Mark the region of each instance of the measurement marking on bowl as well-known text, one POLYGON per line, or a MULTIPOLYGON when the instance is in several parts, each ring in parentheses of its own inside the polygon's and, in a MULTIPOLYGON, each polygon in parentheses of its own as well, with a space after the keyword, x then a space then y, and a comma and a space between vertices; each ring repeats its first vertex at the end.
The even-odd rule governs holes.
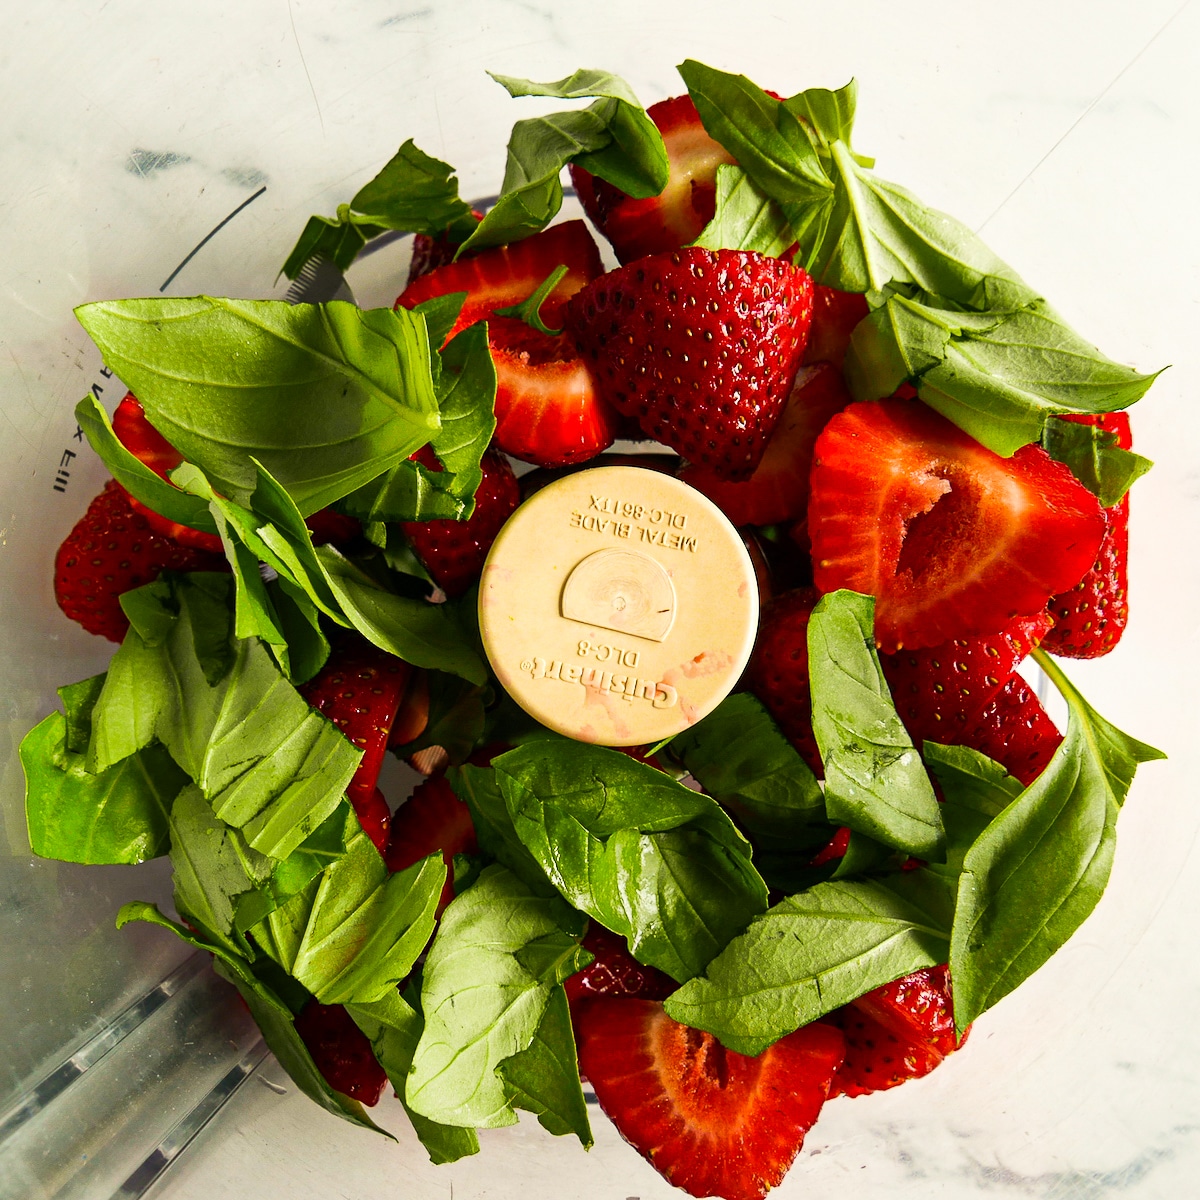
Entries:
POLYGON ((218 232, 243 210, 265 193, 268 188, 264 184, 256 192, 241 203, 212 229, 187 255, 167 278, 158 290, 162 293, 168 287, 191 260, 218 232))

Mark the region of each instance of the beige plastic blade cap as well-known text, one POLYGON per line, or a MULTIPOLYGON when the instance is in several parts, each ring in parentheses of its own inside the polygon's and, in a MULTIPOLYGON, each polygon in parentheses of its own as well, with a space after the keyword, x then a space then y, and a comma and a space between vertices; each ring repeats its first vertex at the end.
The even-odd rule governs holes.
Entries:
POLYGON ((582 741, 615 746, 654 744, 679 732, 708 714, 735 686, 751 653, 758 625, 759 597, 753 566, 740 536, 724 515, 703 495, 670 475, 621 465, 567 475, 537 492, 516 511, 499 533, 483 569, 479 598, 480 629, 487 655, 502 685, 527 712, 553 730, 582 741))

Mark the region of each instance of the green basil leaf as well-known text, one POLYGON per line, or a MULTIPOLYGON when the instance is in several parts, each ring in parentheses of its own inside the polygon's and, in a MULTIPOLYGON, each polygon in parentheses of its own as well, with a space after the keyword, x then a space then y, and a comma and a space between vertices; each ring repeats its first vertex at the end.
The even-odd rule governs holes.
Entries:
POLYGON ((923 758, 935 774, 945 797, 942 814, 947 833, 948 855, 944 870, 957 876, 961 871, 965 855, 991 822, 1025 790, 1019 780, 1009 775, 999 763, 968 747, 925 742, 922 749, 923 758))
POLYGON ((436 908, 447 872, 439 852, 401 871, 391 874, 368 836, 359 829, 349 840, 345 851, 311 884, 253 928, 254 940, 324 1004, 374 1001, 395 988, 407 976, 433 933, 436 908))
POLYGON ((710 795, 717 799, 761 847, 783 848, 810 847, 809 856, 827 842, 831 833, 826 822, 824 794, 811 770, 780 731, 758 699, 748 693, 736 693, 726 698, 712 713, 671 741, 671 752, 710 795))
POLYGON ((924 905, 911 877, 924 873, 917 871, 866 881, 822 883, 780 902, 758 918, 709 965, 706 977, 691 980, 667 999, 665 1007, 671 1018, 714 1034, 729 1050, 755 1056, 780 1038, 861 995, 910 972, 946 961, 950 930, 947 914, 940 903, 932 910, 924 905))
POLYGON ((1115 843, 1115 823, 1139 763, 1165 757, 1162 752, 1124 734, 1098 715, 1072 686, 1052 659, 1039 650, 1033 655, 1069 704, 1068 728, 1063 742, 1039 778, 996 816, 966 854, 958 894, 950 957, 955 986, 955 1018, 960 1030, 1018 986, 1064 944, 1093 909, 1108 880, 1115 843))
MULTIPOLYGON (((853 79, 840 89, 832 90, 818 88, 808 89, 789 98, 784 103, 788 110, 805 121, 818 139, 818 151, 828 156, 833 142, 842 142, 849 148, 856 113, 857 95, 857 83, 853 79)), ((874 165, 874 159, 854 153, 855 162, 868 169, 874 165)))
POLYGON ((535 1113, 542 1126, 555 1136, 576 1135, 585 1149, 590 1149, 594 1141, 580 1079, 576 1047, 565 989, 560 985, 552 990, 540 1023, 532 1041, 527 1048, 501 1062, 496 1071, 504 1082, 513 1106, 535 1113))
POLYGON ((219 680, 210 683, 200 649, 212 630, 229 645, 228 595, 232 584, 228 577, 195 575, 177 579, 169 585, 178 616, 168 638, 158 646, 148 646, 133 628, 113 658, 103 691, 93 712, 92 769, 102 770, 136 752, 156 736, 200 788, 221 820, 241 830, 251 847, 269 857, 284 859, 335 810, 362 754, 288 684, 261 643, 254 639, 237 641, 229 668, 219 680))
POLYGON ((337 218, 332 219, 317 215, 311 216, 305 225, 300 237, 281 269, 281 273, 291 280, 297 278, 308 261, 314 258, 329 260, 343 272, 351 265, 369 239, 384 231, 380 228, 355 224, 348 206, 339 206, 337 218))
POLYGON ((707 132, 733 156, 741 168, 763 193, 783 205, 791 219, 799 207, 818 207, 828 202, 833 188, 802 120, 783 102, 772 97, 744 76, 722 72, 690 59, 678 67, 707 132))
POLYGON ((473 887, 455 898, 445 911, 425 965, 421 998, 426 1023, 414 1056, 405 1099, 412 1110, 444 1124, 484 1128, 515 1124, 517 1119, 504 1081, 496 1071, 503 1061, 531 1046, 554 988, 586 962, 588 955, 579 945, 586 921, 559 899, 536 896, 515 875, 497 864, 485 869, 473 887), (532 944, 540 945, 536 975, 523 965, 519 956, 532 944))
POLYGON ((1128 407, 1144 394, 1157 375, 1144 375, 1110 360, 1073 331, 1047 306, 1039 303, 1023 309, 975 313, 956 312, 896 296, 858 325, 852 337, 846 363, 847 382, 858 400, 890 395, 902 379, 915 378, 920 398, 988 448, 1007 458, 1023 445, 1040 440, 1048 416, 1066 413, 1100 413, 1128 407))
POLYGON ((514 96, 546 96, 570 99, 599 96, 595 103, 584 109, 519 121, 514 125, 508 145, 506 167, 500 198, 458 251, 506 244, 543 229, 558 212, 562 202, 561 170, 573 161, 632 196, 642 198, 658 194, 666 184, 670 168, 661 135, 623 80, 602 71, 580 70, 564 80, 544 84, 498 75, 492 76, 514 96))
POLYGON ((556 337, 563 333, 562 329, 551 329, 546 326, 540 315, 540 310, 552 291, 568 272, 566 264, 559 264, 525 300, 518 304, 494 309, 494 316, 499 317, 508 317, 520 320, 535 330, 548 336, 556 337))
POLYGON ((131 495, 150 508, 177 523, 209 533, 217 532, 212 517, 203 501, 180 490, 164 480, 126 449, 116 436, 107 413, 90 391, 76 406, 75 416, 89 443, 113 476, 131 495))
POLYGON ((190 946, 214 954, 216 972, 234 985, 245 1000, 269 1047, 292 1080, 302 1092, 328 1112, 394 1140, 392 1135, 372 1122, 360 1103, 332 1089, 321 1074, 295 1028, 292 1011, 273 989, 257 977, 247 962, 220 944, 193 933, 162 915, 154 904, 135 902, 122 906, 117 918, 117 929, 133 921, 144 921, 169 930, 190 946))
MULTIPOLYGON (((54 712, 29 731, 20 743, 19 755, 26 779, 26 818, 32 853, 44 858, 91 864, 134 864, 166 853, 169 843, 168 818, 174 799, 187 780, 162 745, 152 744, 95 774, 87 768, 86 749, 90 735, 90 719, 76 707, 71 689, 62 688, 68 716, 54 712)), ((94 700, 98 678, 74 686, 77 690, 87 685, 86 698, 94 700)))
POLYGON ((336 221, 313 215, 281 270, 288 279, 295 279, 307 261, 314 256, 328 257, 343 272, 349 267, 368 240, 389 229, 435 236, 448 232, 453 240, 462 241, 475 225, 469 206, 459 198, 457 179, 451 166, 421 152, 409 138, 376 176, 357 192, 349 204, 340 207, 336 221))
POLYGON ((1047 420, 1043 426, 1041 444, 1051 458, 1068 466, 1077 479, 1099 498, 1102 507, 1111 507, 1121 500, 1135 481, 1150 470, 1153 464, 1149 459, 1118 446, 1116 434, 1097 427, 1066 420, 1047 420))
POLYGON ((805 237, 800 241, 816 282, 844 291, 883 295, 888 287, 909 286, 975 311, 1022 307, 1040 297, 969 228, 946 214, 927 207, 908 190, 881 179, 863 166, 843 140, 830 144, 827 160, 834 187, 829 220, 818 242, 805 237))
POLYGON ((377 1001, 364 1004, 353 1003, 346 1006, 350 1015, 371 1043, 375 1054, 406 1111, 418 1137, 434 1165, 453 1162, 479 1152, 478 1137, 473 1129, 440 1124, 412 1111, 403 1099, 414 1054, 424 1027, 424 1017, 397 991, 391 991, 377 1001))
POLYGON ((825 769, 825 801, 829 821, 865 834, 889 846, 932 861, 945 857, 945 836, 937 800, 919 756, 894 707, 874 645, 874 598, 842 590, 823 596, 813 611, 808 628, 809 670, 813 709, 812 724, 825 769))
POLYGON ((180 916, 204 930, 234 953, 253 958, 249 947, 235 930, 235 910, 239 897, 268 880, 273 866, 273 861, 250 848, 236 831, 218 819, 200 789, 193 784, 184 788, 176 799, 170 818, 171 846, 175 906, 180 916))
POLYGON ((495 430, 494 406, 496 385, 495 368, 489 351, 486 322, 479 322, 460 333, 442 350, 436 388, 442 425, 430 444, 445 469, 437 473, 408 458, 344 499, 343 510, 365 522, 418 521, 469 518, 474 508, 474 495, 482 479, 481 461, 495 430))
POLYGON ((244 505, 257 481, 252 459, 257 459, 285 486, 307 516, 379 475, 426 443, 440 426, 431 373, 431 351, 423 318, 406 310, 363 310, 339 300, 321 305, 198 297, 138 299, 85 304, 75 313, 112 368, 139 397, 150 420, 188 461, 202 468, 218 492, 244 505))
POLYGON ((235 900, 233 927, 239 934, 246 931, 304 890, 323 871, 344 856, 350 841, 361 828, 348 802, 343 801, 334 811, 301 845, 282 861, 271 860, 270 876, 255 883, 254 890, 242 893, 235 900))
POLYGON ((469 808, 480 849, 484 855, 499 862, 519 877, 528 888, 540 895, 556 895, 555 891, 541 867, 517 834, 494 769, 465 765, 449 769, 446 777, 455 793, 469 808))
POLYGON ((330 652, 330 644, 321 628, 318 610, 303 591, 285 579, 278 578, 265 584, 268 597, 274 609, 276 626, 285 640, 288 652, 286 665, 281 663, 281 668, 293 683, 300 684, 314 677, 327 660, 330 652))
POLYGON ((570 903, 627 939, 631 952, 640 962, 659 967, 681 981, 695 976, 766 904, 766 886, 751 864, 749 845, 714 800, 687 789, 668 776, 621 753, 566 740, 520 747, 495 758, 493 764, 515 831, 553 883, 570 903))
POLYGON ((791 221, 778 203, 761 191, 746 173, 737 166, 722 164, 717 167, 715 215, 692 245, 714 250, 723 248, 755 252, 774 257, 782 256, 795 242, 791 221))
POLYGON ((321 546, 316 552, 325 577, 337 598, 341 611, 356 629, 375 644, 416 666, 445 671, 482 686, 487 681, 487 671, 481 656, 469 642, 456 616, 457 611, 450 603, 437 605, 384 590, 331 546, 321 546))
POLYGON ((85 754, 90 746, 92 727, 92 713, 106 681, 106 672, 81 681, 58 688, 57 692, 63 705, 65 716, 65 749, 76 754, 85 754))

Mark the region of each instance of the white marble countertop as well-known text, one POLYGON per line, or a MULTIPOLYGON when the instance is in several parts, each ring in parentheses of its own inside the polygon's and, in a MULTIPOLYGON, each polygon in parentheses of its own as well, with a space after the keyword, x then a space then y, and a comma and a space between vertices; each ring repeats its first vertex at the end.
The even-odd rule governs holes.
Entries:
MULTIPOLYGON (((509 101, 484 69, 549 80, 586 64, 622 73, 646 103, 682 90, 672 64, 692 56, 784 92, 860 80, 856 146, 877 157, 879 172, 967 222, 1111 356, 1146 370, 1172 364, 1134 414, 1138 450, 1158 461, 1133 502, 1132 622, 1118 654, 1071 670, 1092 703, 1116 724, 1170 752, 1170 762, 1144 767, 1122 816, 1113 880, 1095 916, 1041 972, 979 1021, 967 1049, 926 1079, 871 1098, 829 1104, 779 1197, 1024 1197, 1145 1200, 1194 1194, 1200 1166, 1200 957, 1197 953, 1200 705, 1194 681, 1200 634, 1200 357, 1195 330, 1200 257, 1194 201, 1200 178, 1200 4, 1165 0, 1016 0, 1000 7, 917 0, 905 4, 608 0, 604 5, 510 0, 195 0, 183 6, 104 0, 21 6, 0 2, 3 120, 0 134, 0 571, 7 701, 0 806, 12 859, 0 859, 0 942, 24 938, 19 967, 0 965, 0 993, 30 1025, 38 1021, 39 961, 79 923, 53 889, 90 886, 24 859, 14 741, 50 704, 54 684, 100 669, 105 653, 51 610, 48 557, 104 474, 81 446, 66 494, 51 490, 74 431, 71 409, 100 367, 69 311, 85 299, 156 293, 200 240, 245 201, 245 207, 172 278, 164 294, 279 294, 274 275, 306 217, 348 198, 407 137, 458 167, 465 196, 495 191, 510 123, 538 103, 509 101)), ((384 1196, 641 1200, 674 1194, 606 1125, 591 1156, 529 1124, 483 1136, 483 1154, 450 1168, 432 1168, 408 1133, 396 1147, 325 1116, 292 1090, 280 1096, 269 1064, 246 1083, 152 1190, 172 1200, 225 1196, 260 1200, 384 1196)), ((177 960, 154 939, 110 933, 103 910, 86 916, 91 958, 73 954, 54 991, 79 987, 92 998, 57 1015, 65 1030, 120 1002, 122 971, 158 977, 177 960)), ((359 270, 359 295, 382 304, 397 292, 383 253, 359 270)), ((142 883, 112 868, 112 896, 146 894, 142 883)), ((0 1092, 41 1059, 0 1069, 0 1092)))

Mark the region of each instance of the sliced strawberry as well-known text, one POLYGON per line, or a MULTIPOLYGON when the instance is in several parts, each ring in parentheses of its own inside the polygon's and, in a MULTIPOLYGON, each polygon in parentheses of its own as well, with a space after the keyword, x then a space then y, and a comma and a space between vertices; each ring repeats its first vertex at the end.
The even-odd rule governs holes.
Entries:
POLYGON ((963 734, 969 722, 1007 682, 1029 652, 1041 642, 1054 621, 1044 612, 1014 620, 1000 633, 986 637, 957 639, 936 647, 880 655, 881 665, 899 714, 918 748, 926 740, 952 744, 963 734))
MULTIPOLYGON (((417 279, 435 269, 452 263, 460 242, 451 239, 448 231, 436 237, 431 237, 424 234, 415 234, 412 244, 412 253, 407 281, 409 286, 417 279)), ((484 216, 480 211, 472 209, 471 216, 478 222, 484 216)))
POLYGON ((58 549, 55 561, 54 590, 59 609, 90 632, 120 643, 130 625, 118 601, 121 594, 156 580, 166 569, 180 572, 229 570, 225 557, 181 544, 154 531, 146 517, 132 508, 128 494, 114 479, 94 499, 58 549))
POLYGON ((969 746, 994 759, 1023 784, 1028 787, 1041 774, 1062 741, 1062 736, 1042 707, 1036 695, 1021 676, 1014 674, 1007 681, 969 722, 967 727, 955 740, 957 744, 969 746))
POLYGON ((387 844, 386 823, 381 822, 376 787, 391 727, 412 670, 409 664, 379 648, 356 633, 346 632, 335 640, 329 659, 318 674, 298 689, 307 702, 340 729, 347 739, 365 752, 346 792, 363 826, 378 848, 387 844))
POLYGON ((813 858, 810 865, 815 868, 835 860, 843 858, 848 850, 851 834, 849 827, 843 826, 838 828, 830 840, 813 858))
POLYGON ((846 1041, 846 1059, 835 1076, 831 1093, 855 1096, 886 1089, 929 1073, 957 1048, 948 968, 942 966, 921 970, 865 994, 830 1016, 843 1031, 846 1041))
POLYGON ((386 865, 393 872, 399 871, 441 850, 447 869, 447 876, 437 910, 439 916, 454 897, 453 878, 453 858, 455 854, 478 854, 478 846, 475 831, 468 806, 458 798, 444 777, 440 775, 426 779, 415 788, 410 798, 397 809, 391 823, 391 838, 385 854, 386 865))
MULTIPOLYGON (((450 596, 462 595, 479 577, 488 552, 500 529, 520 502, 519 486, 511 467, 504 457, 489 450, 481 460, 482 480, 476 492, 474 513, 467 521, 441 520, 402 523, 401 528, 415 552, 434 580, 450 596)), ((441 471, 441 466, 427 445, 411 456, 432 471, 441 471)))
POLYGON ((1051 596, 1076 583, 1094 560, 1106 523, 1096 498, 1038 446, 1026 445, 1008 460, 992 453, 919 401, 890 400, 856 403, 832 419, 817 441, 808 518, 816 587, 824 593, 845 587, 877 597, 875 634, 885 651, 935 646, 952 639, 993 634, 1017 617, 1041 612, 1051 596))
MULTIPOLYGON (((1128 620, 1128 540, 1129 492, 1117 504, 1104 510, 1108 524, 1094 564, 1074 588, 1053 598, 1049 607, 1056 623, 1044 642, 1045 649, 1056 655, 1075 658, 1098 658, 1113 649, 1122 636, 1128 620)), ((1132 449, 1132 438, 1128 414, 1124 411, 1097 415, 1070 415, 1059 418, 1099 427, 1116 435, 1119 448, 1132 449)))
POLYGON ((696 1197, 721 1197, 725 1200, 759 1200, 781 1182, 818 1115, 844 1051, 841 1033, 829 1024, 814 1023, 788 1035, 755 1058, 727 1051, 712 1035, 674 1022, 655 1000, 597 998, 576 1007, 576 1027, 580 1067, 594 1087, 599 1104, 625 1138, 673 1185, 696 1197))
POLYGON ((494 309, 520 305, 562 264, 568 268, 567 274, 552 289, 540 311, 543 320, 550 329, 560 327, 567 299, 603 272, 597 247, 584 222, 576 220, 556 225, 508 246, 491 248, 436 269, 412 282, 398 298, 395 305, 412 308, 431 298, 452 293, 467 292, 467 299, 447 340, 477 321, 490 318, 494 309))
POLYGON ((666 443, 690 460, 728 479, 748 477, 758 465, 790 391, 807 338, 812 309, 812 281, 805 272, 781 260, 747 252, 688 248, 639 260, 598 279, 576 294, 568 304, 567 320, 594 375, 600 395, 622 414, 635 416, 647 436, 666 443))
POLYGON ((435 270, 411 284, 396 302, 410 308, 437 295, 464 291, 469 294, 450 336, 479 320, 489 320, 489 343, 497 373, 495 442, 508 453, 540 466, 553 467, 585 461, 611 444, 616 431, 616 415, 598 398, 590 371, 576 353, 570 338, 544 334, 515 318, 493 317, 493 309, 516 306, 529 297, 560 264, 569 267, 568 272, 553 288, 539 312, 549 328, 561 327, 567 299, 603 271, 598 251, 583 222, 575 221, 555 226, 512 245, 488 250, 435 270))
POLYGON ((377 1104, 387 1083, 386 1072, 376 1059, 370 1043, 342 1005, 323 1005, 312 999, 295 1018, 295 1028, 327 1083, 335 1090, 369 1107, 377 1104))
POLYGON ((352 803, 361 826, 380 854, 384 855, 389 842, 391 811, 382 790, 376 785, 369 796, 360 790, 352 797, 352 803))
POLYGON ((757 469, 742 483, 725 480, 711 470, 689 464, 680 473, 680 478, 710 498, 735 525, 770 525, 805 516, 809 494, 809 476, 816 439, 829 420, 852 402, 839 370, 825 362, 800 370, 757 469))
POLYGON ((567 997, 573 1006, 582 1001, 601 996, 663 1000, 677 988, 675 981, 658 969, 640 964, 629 953, 625 939, 593 921, 589 925, 581 945, 594 956, 594 961, 565 981, 567 997))
POLYGON ((361 523, 354 518, 338 512, 331 508, 325 508, 309 516, 305 522, 309 530, 314 545, 332 544, 340 546, 353 541, 363 533, 361 523))
POLYGON ((819 777, 823 775, 823 768, 811 724, 811 703, 808 669, 807 629, 812 610, 819 596, 811 589, 797 589, 777 597, 762 612, 758 636, 747 675, 748 687, 766 707, 780 729, 819 777))
POLYGON ((718 165, 734 163, 733 157, 706 132, 691 97, 684 95, 657 102, 646 112, 662 134, 669 161, 669 179, 661 194, 644 199, 634 199, 573 163, 570 168, 571 178, 584 210, 602 234, 611 242, 620 262, 627 263, 642 256, 666 252, 692 243, 715 214, 715 180, 718 165))
POLYGON ((812 326, 803 361, 805 365, 820 362, 828 362, 841 369, 853 330, 868 314, 869 310, 865 295, 843 292, 821 285, 815 287, 812 326))
POLYGON ((489 343, 497 376, 495 441, 512 456, 543 467, 558 467, 588 461, 612 444, 618 429, 617 414, 599 398, 591 372, 567 336, 545 336, 518 319, 494 317, 489 324, 489 343))

